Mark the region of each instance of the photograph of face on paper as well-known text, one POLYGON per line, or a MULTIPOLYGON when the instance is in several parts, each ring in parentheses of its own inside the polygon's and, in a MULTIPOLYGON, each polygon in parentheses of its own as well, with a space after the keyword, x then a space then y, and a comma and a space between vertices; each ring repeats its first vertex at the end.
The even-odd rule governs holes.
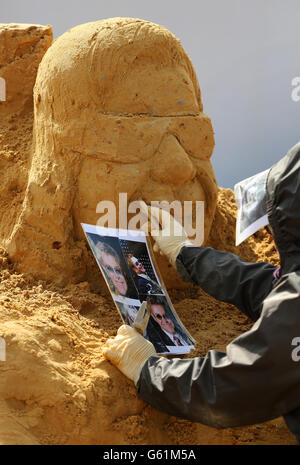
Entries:
POLYGON ((97 262, 103 274, 107 284, 114 298, 123 298, 138 299, 138 295, 136 287, 130 273, 124 260, 119 241, 118 236, 101 236, 98 234, 85 231, 87 239, 97 262))
POLYGON ((149 322, 143 336, 153 343, 157 353, 164 354, 182 354, 189 353, 194 347, 194 341, 182 324, 156 271, 148 246, 145 233, 141 231, 135 231, 121 230, 85 224, 81 224, 90 247, 124 323, 133 327, 136 316, 142 302, 147 301, 150 312, 149 322))
POLYGON ((140 301, 146 300, 147 295, 164 295, 165 293, 162 288, 154 269, 148 250, 146 242, 140 242, 136 240, 129 240, 120 238, 120 245, 129 270, 135 283, 139 298, 140 301))
POLYGON ((236 245, 238 245, 260 229, 268 224, 269 222, 267 214, 266 193, 266 181, 270 168, 264 171, 241 181, 234 186, 234 190, 236 201, 238 208, 236 234, 236 245))
POLYGON ((150 317, 146 332, 146 338, 152 342, 155 348, 157 353, 187 353, 187 348, 193 348, 193 340, 188 335, 186 331, 183 327, 179 319, 175 317, 174 310, 171 309, 171 304, 165 296, 152 295, 147 297, 147 301, 150 308, 150 317))

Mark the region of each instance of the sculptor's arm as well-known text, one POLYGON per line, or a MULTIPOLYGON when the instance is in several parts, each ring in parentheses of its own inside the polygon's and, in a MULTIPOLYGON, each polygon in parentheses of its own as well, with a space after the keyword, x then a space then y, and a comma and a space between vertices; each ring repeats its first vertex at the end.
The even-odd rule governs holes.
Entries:
POLYGON ((139 395, 154 407, 169 414, 219 428, 247 425, 269 420, 291 411, 298 405, 298 400, 299 380, 299 369, 291 356, 290 343, 295 333, 295 328, 299 328, 298 292, 291 292, 294 283, 287 278, 283 278, 264 301, 261 315, 251 329, 237 338, 227 346, 226 352, 211 350, 203 357, 169 360, 163 357, 151 356, 143 365, 137 386, 139 395), (288 403, 285 393, 290 392, 288 403))
POLYGON ((261 305, 264 298, 272 289, 273 275, 276 267, 267 263, 251 263, 245 262, 235 255, 231 253, 219 251, 209 247, 195 247, 189 246, 182 248, 177 256, 176 263, 177 269, 180 275, 183 280, 193 282, 198 285, 206 292, 218 300, 230 303, 235 305, 254 321, 260 316, 261 305))
POLYGON ((184 229, 168 212, 152 206, 149 211, 156 227, 151 229, 151 234, 154 238, 156 247, 167 257, 172 265, 176 267, 183 280, 193 282, 200 286, 203 290, 219 300, 234 304, 254 321, 259 317, 263 298, 271 291, 274 278, 273 274, 276 268, 268 263, 248 263, 243 261, 237 256, 231 253, 222 252, 209 247, 203 247, 195 246, 190 242, 184 229))

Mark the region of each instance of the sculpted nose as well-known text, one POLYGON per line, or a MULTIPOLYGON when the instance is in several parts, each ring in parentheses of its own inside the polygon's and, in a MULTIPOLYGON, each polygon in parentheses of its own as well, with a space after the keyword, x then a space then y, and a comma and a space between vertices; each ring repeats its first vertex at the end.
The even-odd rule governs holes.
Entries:
POLYGON ((170 134, 166 134, 161 142, 159 148, 151 162, 152 163, 151 176, 153 180, 168 184, 181 185, 193 179, 196 174, 196 169, 189 157, 174 135, 170 134))

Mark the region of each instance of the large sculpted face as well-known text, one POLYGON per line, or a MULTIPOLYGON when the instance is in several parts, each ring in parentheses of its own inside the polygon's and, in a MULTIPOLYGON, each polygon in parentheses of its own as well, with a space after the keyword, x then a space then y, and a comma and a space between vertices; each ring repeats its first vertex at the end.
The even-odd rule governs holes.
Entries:
MULTIPOLYGON (((40 242, 45 243, 45 234, 49 234, 49 241, 64 244, 84 239, 80 223, 96 224, 100 216, 97 212, 97 204, 102 200, 114 201, 118 212, 119 193, 127 193, 128 202, 141 199, 148 204, 152 201, 190 201, 203 200, 205 204, 205 235, 207 239, 214 215, 217 196, 217 186, 210 160, 214 145, 214 137, 210 119, 203 113, 199 86, 192 64, 180 43, 167 29, 149 22, 130 18, 115 18, 81 25, 68 31, 56 40, 48 50, 40 65, 34 91, 35 114, 33 155, 23 216, 29 218, 28 223, 35 223, 34 216, 39 215, 39 228, 47 227, 40 242), (41 209, 46 219, 41 220, 41 209)), ((50 252, 56 261, 64 252, 63 248, 50 252)))
MULTIPOLYGON (((147 203, 165 200, 169 202, 176 200, 183 202, 187 200, 193 201, 200 200, 205 201, 205 220, 208 232, 214 213, 216 188, 213 171, 209 160, 214 144, 213 132, 209 118, 205 115, 196 111, 196 99, 192 92, 187 93, 185 101, 188 108, 183 115, 174 116, 178 107, 179 96, 186 94, 186 85, 183 81, 181 70, 175 68, 172 74, 176 88, 173 93, 174 99, 168 99, 164 104, 164 98, 170 90, 170 83, 167 77, 156 71, 157 84, 156 98, 160 101, 161 115, 136 115, 130 113, 131 107, 124 109, 122 115, 96 115, 92 122, 93 132, 97 132, 97 140, 90 136, 90 130, 85 134, 86 150, 90 149, 91 156, 87 156, 83 162, 78 185, 81 202, 78 206, 80 210, 80 217, 84 212, 86 203, 96 209, 96 203, 103 199, 118 201, 116 193, 126 191, 129 201, 141 199, 147 203), (94 187, 97 186, 97 194, 94 187)), ((153 104, 153 95, 140 89, 139 82, 136 86, 136 94, 142 94, 149 107, 153 104)), ((145 76, 145 88, 151 87, 145 76)), ((150 82, 153 84, 153 75, 150 82)), ((183 80, 188 81, 188 76, 183 80)))

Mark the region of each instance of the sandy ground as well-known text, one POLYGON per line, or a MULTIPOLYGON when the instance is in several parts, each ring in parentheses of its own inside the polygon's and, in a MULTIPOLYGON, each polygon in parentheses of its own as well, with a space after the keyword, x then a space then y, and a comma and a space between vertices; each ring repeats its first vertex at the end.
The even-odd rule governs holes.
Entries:
MULTIPOLYGON (((115 335, 121 321, 106 290, 94 292, 88 282, 57 288, 49 282, 39 281, 30 276, 17 273, 4 248, 0 251, 0 334, 6 341, 6 362, 0 362, 0 444, 286 444, 297 444, 293 436, 288 430, 282 417, 266 423, 240 428, 218 430, 163 414, 148 406, 139 398, 133 385, 113 366, 102 357, 102 347, 107 338, 115 335)), ((224 349, 227 343, 250 327, 250 321, 233 306, 216 301, 198 288, 192 287, 187 289, 169 290, 175 308, 183 322, 198 342, 194 355, 204 355, 210 349, 224 349)), ((32 112, 16 116, 12 115, 1 121, 0 144, 0 236, 7 237, 15 222, 23 200, 27 177, 32 126, 32 112)), ((239 254, 244 260, 279 262, 273 242, 266 231, 260 231, 236 249, 234 245, 234 237, 236 209, 232 190, 220 189, 217 210, 209 242, 214 247, 239 254)))

